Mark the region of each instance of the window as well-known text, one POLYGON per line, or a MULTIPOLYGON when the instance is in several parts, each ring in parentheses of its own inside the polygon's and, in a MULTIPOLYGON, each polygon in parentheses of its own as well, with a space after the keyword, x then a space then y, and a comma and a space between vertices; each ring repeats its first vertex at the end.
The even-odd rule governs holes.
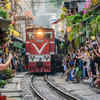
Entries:
POLYGON ((52 32, 42 32, 38 31, 35 31, 31 32, 27 32, 27 39, 30 40, 41 40, 48 39, 52 39, 52 32))

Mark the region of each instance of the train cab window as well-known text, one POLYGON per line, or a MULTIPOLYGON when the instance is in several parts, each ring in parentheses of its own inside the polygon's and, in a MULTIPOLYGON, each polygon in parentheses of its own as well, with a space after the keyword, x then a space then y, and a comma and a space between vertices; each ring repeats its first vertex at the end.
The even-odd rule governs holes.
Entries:
POLYGON ((27 40, 41 40, 48 39, 52 39, 52 32, 28 32, 27 35, 27 40))
POLYGON ((32 33, 34 32, 27 32, 26 40, 27 39, 28 40, 32 40, 32 33))
POLYGON ((46 32, 44 38, 48 39, 52 39, 52 32, 46 32))

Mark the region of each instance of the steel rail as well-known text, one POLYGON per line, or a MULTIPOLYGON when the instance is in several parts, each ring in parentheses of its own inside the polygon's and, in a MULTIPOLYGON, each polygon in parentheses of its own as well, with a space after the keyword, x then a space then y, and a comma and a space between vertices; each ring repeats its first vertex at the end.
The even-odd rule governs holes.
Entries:
MULTIPOLYGON (((29 93, 31 93, 33 99, 34 100, 34 99, 33 96, 34 98, 32 91, 30 90, 31 89, 27 87, 26 88, 29 93)), ((30 75, 30 73, 26 73, 24 76, 24 81, 26 80, 28 75, 30 75)), ((25 86, 27 86, 27 84, 28 83, 24 82, 25 84, 25 86)), ((30 83, 29 84, 28 82, 29 86, 30 87, 30 83)))
POLYGON ((41 95, 41 93, 37 90, 33 84, 34 75, 33 77, 32 75, 31 82, 31 86, 30 86, 33 92, 38 96, 39 100, 48 100, 46 98, 41 95))
MULTIPOLYGON (((68 100, 80 100, 80 99, 76 97, 69 93, 64 92, 61 88, 59 88, 50 81, 47 77, 48 76, 44 76, 44 80, 49 86, 51 88, 54 90, 60 95, 64 97, 68 100)), ((39 100, 48 100, 46 97, 42 96, 42 95, 36 88, 33 83, 34 80, 33 80, 35 76, 34 75, 31 79, 31 88, 35 94, 39 97, 39 100)))
POLYGON ((65 92, 60 88, 58 87, 52 82, 48 79, 48 76, 45 76, 44 79, 50 87, 57 91, 58 93, 66 98, 68 99, 66 100, 80 100, 80 98, 78 98, 67 92, 65 92))

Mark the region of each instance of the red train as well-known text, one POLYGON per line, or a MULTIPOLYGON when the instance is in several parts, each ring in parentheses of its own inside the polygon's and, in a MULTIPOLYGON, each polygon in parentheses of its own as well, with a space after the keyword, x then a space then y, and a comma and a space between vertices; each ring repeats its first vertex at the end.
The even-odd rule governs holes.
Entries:
POLYGON ((55 45, 54 41, 55 39, 54 30, 49 28, 35 27, 27 27, 26 30, 26 52, 29 56, 29 63, 28 68, 29 72, 51 72, 51 55, 54 55, 54 49, 55 45))

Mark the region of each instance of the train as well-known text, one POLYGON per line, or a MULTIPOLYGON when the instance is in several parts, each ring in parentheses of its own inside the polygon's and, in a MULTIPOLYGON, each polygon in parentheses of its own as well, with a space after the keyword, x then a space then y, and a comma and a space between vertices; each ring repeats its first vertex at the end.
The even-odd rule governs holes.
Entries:
POLYGON ((59 57, 56 53, 55 55, 55 33, 53 29, 51 28, 38 27, 34 27, 30 26, 32 27, 27 27, 26 30, 26 42, 25 46, 26 50, 26 54, 28 55, 29 62, 28 66, 28 70, 29 72, 38 73, 44 73, 57 72, 62 70, 62 62, 61 58, 62 59, 60 55, 59 57))

